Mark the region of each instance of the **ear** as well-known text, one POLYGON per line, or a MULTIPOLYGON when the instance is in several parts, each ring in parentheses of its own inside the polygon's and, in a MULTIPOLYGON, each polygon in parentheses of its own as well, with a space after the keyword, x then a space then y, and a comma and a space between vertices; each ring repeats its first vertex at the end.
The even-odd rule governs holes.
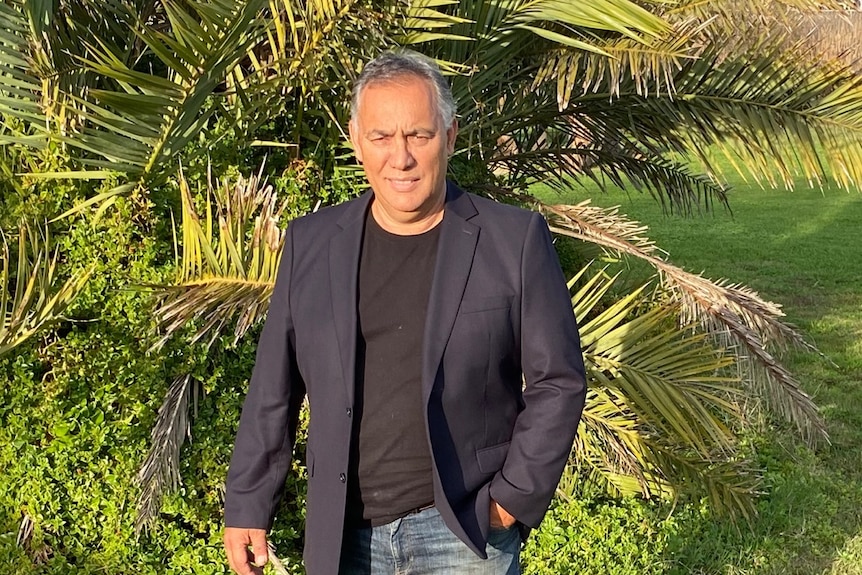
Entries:
POLYGON ((458 131, 458 124, 457 119, 453 119, 452 123, 446 131, 447 143, 447 153, 450 155, 454 153, 456 138, 458 131))
POLYGON ((348 128, 350 140, 353 147, 354 154, 358 162, 362 164, 362 156, 361 147, 359 141, 359 133, 358 128, 355 124, 355 121, 351 119, 348 124, 348 128))

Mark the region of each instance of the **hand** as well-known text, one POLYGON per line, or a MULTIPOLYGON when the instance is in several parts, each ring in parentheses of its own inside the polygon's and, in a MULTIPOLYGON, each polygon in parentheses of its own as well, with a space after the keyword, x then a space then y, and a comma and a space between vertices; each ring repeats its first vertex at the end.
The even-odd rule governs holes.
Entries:
POLYGON ((267 561, 268 553, 266 530, 262 529, 250 529, 225 527, 224 532, 224 544, 227 557, 231 569, 239 575, 262 575, 262 568, 267 561))
POLYGON ((490 513, 490 527, 496 529, 507 529, 514 525, 517 519, 513 516, 494 500, 491 498, 490 513))

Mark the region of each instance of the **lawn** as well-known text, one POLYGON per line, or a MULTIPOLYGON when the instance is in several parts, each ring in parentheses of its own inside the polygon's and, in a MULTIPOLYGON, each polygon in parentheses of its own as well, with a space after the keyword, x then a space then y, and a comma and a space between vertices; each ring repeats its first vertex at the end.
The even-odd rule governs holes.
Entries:
POLYGON ((862 575, 862 311, 862 194, 830 188, 811 191, 800 186, 794 191, 764 189, 737 179, 730 197, 732 214, 721 208, 687 218, 667 215, 650 195, 613 189, 603 193, 595 189, 576 190, 563 197, 548 191, 535 192, 546 202, 574 203, 590 197, 596 206, 620 206, 623 213, 650 226, 649 234, 676 264, 714 279, 723 278, 747 284, 767 299, 783 304, 788 319, 835 364, 811 353, 792 353, 785 360, 823 411, 832 443, 813 450, 803 445, 784 425, 773 422, 750 439, 757 452, 757 462, 764 471, 764 494, 758 502, 759 516, 751 527, 729 525, 690 505, 673 510, 675 529, 666 544, 660 572, 674 574, 862 575))

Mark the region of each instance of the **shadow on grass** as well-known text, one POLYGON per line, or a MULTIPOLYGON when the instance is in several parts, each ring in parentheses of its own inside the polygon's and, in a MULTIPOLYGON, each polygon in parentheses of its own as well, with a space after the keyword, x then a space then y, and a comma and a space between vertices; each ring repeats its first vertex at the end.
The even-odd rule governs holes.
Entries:
POLYGON ((787 358, 787 365, 821 408, 833 443, 812 450, 801 444, 789 427, 777 423, 751 440, 757 463, 764 469, 764 495, 758 502, 759 515, 751 526, 736 526, 717 520, 694 503, 678 507, 669 521, 662 574, 862 575, 862 383, 862 250, 858 231, 862 228, 862 194, 835 189, 809 190, 801 182, 798 191, 759 189, 735 177, 731 202, 733 218, 721 210, 691 218, 667 217, 654 200, 645 195, 610 189, 605 193, 578 189, 564 196, 542 195, 545 201, 575 203, 591 196, 597 206, 619 205, 622 213, 651 227, 647 235, 668 252, 670 261, 713 279, 725 278, 751 286, 765 298, 783 304, 789 320, 839 367, 833 366, 815 354, 796 354, 787 358))
POLYGON ((725 237, 723 263, 738 267, 733 279, 748 283, 765 297, 783 303, 789 319, 837 365, 832 365, 814 354, 791 354, 786 363, 822 410, 832 441, 813 450, 802 445, 790 429, 777 423, 753 440, 758 464, 764 471, 764 495, 758 503, 759 515, 750 527, 729 525, 687 508, 681 515, 679 532, 669 541, 667 557, 668 574, 706 574, 857 575, 862 573, 862 360, 862 265, 857 235, 862 220, 862 199, 857 197, 831 206, 803 205, 797 219, 782 234, 773 234, 762 213, 744 223, 738 237, 725 237))
MULTIPOLYGON (((834 453, 844 448, 838 446, 816 453, 775 432, 760 440, 758 463, 765 468, 764 487, 767 493, 758 503, 758 516, 750 527, 745 525, 734 526, 725 521, 716 521, 707 514, 688 508, 678 518, 678 533, 669 539, 666 556, 667 574, 749 574, 811 575, 830 572, 840 553, 862 529, 862 475, 831 463, 843 460, 844 453, 834 453)), ((857 547, 853 556, 842 559, 862 566, 862 550, 857 547)))

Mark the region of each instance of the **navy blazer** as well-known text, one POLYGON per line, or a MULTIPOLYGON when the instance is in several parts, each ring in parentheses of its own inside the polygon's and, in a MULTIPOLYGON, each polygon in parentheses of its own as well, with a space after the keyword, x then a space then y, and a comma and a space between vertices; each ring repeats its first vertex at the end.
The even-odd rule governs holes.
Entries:
MULTIPOLYGON (((422 365, 422 391, 434 472, 435 504, 448 527, 478 555, 485 557, 491 497, 526 526, 537 527, 544 516, 571 450, 586 395, 584 367, 572 305, 546 223, 539 214, 467 194, 449 182, 426 321, 422 365)), ((365 217, 372 196, 371 191, 360 198, 298 219, 288 226, 282 259, 242 414, 226 486, 225 515, 226 526, 269 529, 289 469, 298 409, 306 392, 310 408, 307 454, 308 486, 304 564, 309 575, 337 575, 343 528, 355 374, 358 269, 365 217)))

